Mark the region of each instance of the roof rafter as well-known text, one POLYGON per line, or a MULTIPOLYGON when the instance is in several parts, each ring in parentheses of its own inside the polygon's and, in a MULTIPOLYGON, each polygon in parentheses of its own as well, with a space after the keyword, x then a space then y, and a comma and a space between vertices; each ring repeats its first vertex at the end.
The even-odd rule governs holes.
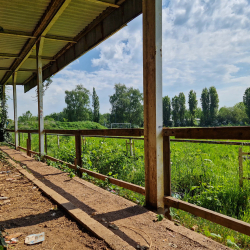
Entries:
MULTIPOLYGON (((20 58, 18 54, 2 53, 0 53, 0 58, 8 59, 15 58, 20 58)), ((55 59, 53 59, 53 57, 42 56, 42 60, 55 61, 55 59)), ((32 55, 27 58, 29 59, 36 59, 36 56, 32 56, 32 55)))
MULTIPOLYGON (((33 39, 37 38, 34 36, 33 37, 31 33, 29 33, 21 31, 9 30, 5 30, 0 32, 0 36, 3 35, 11 36, 24 37, 32 39, 33 39)), ((52 35, 47 35, 43 37, 46 39, 58 41, 62 41, 76 43, 72 38, 68 37, 64 37, 52 35)))
POLYGON ((48 7, 36 28, 35 27, 33 34, 31 35, 37 38, 33 39, 29 39, 27 43, 24 46, 20 54, 20 58, 17 57, 9 69, 11 71, 6 73, 1 81, 0 85, 5 85, 11 76, 12 72, 17 71, 30 55, 32 52, 36 43, 40 38, 40 37, 45 36, 56 21, 67 7, 71 1, 72 0, 53 0, 49 6, 48 7))

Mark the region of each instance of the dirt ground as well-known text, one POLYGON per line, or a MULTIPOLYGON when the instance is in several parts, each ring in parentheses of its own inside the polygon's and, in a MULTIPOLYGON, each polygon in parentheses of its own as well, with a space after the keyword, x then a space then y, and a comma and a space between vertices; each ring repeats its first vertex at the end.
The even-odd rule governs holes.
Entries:
POLYGON ((7 200, 0 200, 0 231, 2 231, 4 236, 10 235, 16 233, 21 233, 22 235, 18 237, 19 243, 10 245, 9 249, 47 249, 52 250, 61 249, 73 249, 71 250, 80 249, 110 249, 104 242, 88 234, 85 229, 80 228, 76 223, 69 218, 49 200, 43 196, 36 186, 35 186, 23 176, 14 168, 0 162, 0 193, 0 197, 7 197, 7 200), (24 242, 25 237, 31 234, 40 233, 45 231, 45 241, 42 242, 35 245, 25 245, 24 242), (1 173, 3 171, 9 171, 9 173, 1 173))
MULTIPOLYGON (((30 172, 38 179, 58 193, 63 196, 77 207, 81 209, 132 246, 136 249, 140 246, 150 246, 152 250, 178 249, 193 250, 203 249, 224 250, 230 249, 200 234, 183 227, 174 225, 174 223, 166 219, 159 222, 155 222, 156 214, 134 203, 100 188, 84 180, 77 177, 70 179, 67 173, 65 173, 42 162, 38 162, 22 153, 3 146, 0 148, 12 158, 26 165, 30 172), (118 228, 109 227, 110 223, 114 223, 118 228)), ((68 231, 65 231, 65 226, 74 222, 61 223, 61 220, 66 219, 63 215, 59 216, 60 211, 56 212, 56 216, 52 217, 51 213, 55 213, 49 209, 53 207, 51 203, 41 196, 41 202, 35 205, 40 212, 33 209, 33 202, 38 202, 36 196, 32 196, 34 191, 40 193, 32 188, 32 184, 26 184, 26 182, 18 184, 14 182, 16 190, 11 190, 12 192, 3 195, 12 195, 23 202, 16 207, 16 213, 4 214, 9 217, 5 224, 9 224, 8 221, 12 221, 12 215, 16 218, 22 217, 21 223, 16 226, 5 227, 12 232, 20 231, 22 223, 28 222, 25 217, 31 217, 33 213, 38 214, 46 214, 46 216, 40 216, 45 220, 35 224, 35 230, 25 231, 25 235, 36 232, 46 231, 49 237, 43 244, 48 247, 43 249, 51 249, 56 243, 55 249, 85 249, 82 247, 68 248, 61 248, 66 245, 70 247, 72 242, 77 242, 75 232, 81 240, 87 239, 87 243, 82 243, 88 246, 95 243, 93 249, 105 249, 101 242, 81 235, 84 235, 76 225, 68 231), (21 191, 24 185, 27 185, 29 192, 25 193, 25 200, 21 191), (56 240, 59 236, 61 231, 61 236, 67 235, 62 242, 56 240), (57 235, 52 235, 54 230, 57 235), (30 199, 27 204, 28 197, 30 199), (47 203, 46 209, 44 208, 47 203), (71 242, 66 241, 71 240, 71 242)), ((6 205, 1 208, 8 209, 12 205, 6 205)), ((33 222, 33 218, 28 220, 33 222)), ((25 226, 23 230, 28 230, 25 226)), ((22 250, 28 248, 18 248, 22 250)))

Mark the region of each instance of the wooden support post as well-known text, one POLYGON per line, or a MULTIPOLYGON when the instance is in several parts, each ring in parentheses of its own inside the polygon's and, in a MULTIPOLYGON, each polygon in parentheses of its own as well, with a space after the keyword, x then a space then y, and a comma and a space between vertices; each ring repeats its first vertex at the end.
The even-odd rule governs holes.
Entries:
MULTIPOLYGON (((171 196, 171 159, 170 142, 170 138, 169 136, 165 136, 164 138, 163 136, 163 154, 164 172, 164 195, 167 196, 171 196)), ((170 208, 169 206, 165 206, 165 216, 170 220, 172 220, 170 213, 170 208)))
POLYGON ((44 38, 43 36, 37 43, 36 45, 37 73, 37 77, 38 97, 38 121, 39 127, 38 125, 39 141, 39 150, 40 156, 43 156, 44 154, 44 127, 43 108, 43 87, 42 82, 43 84, 42 71, 42 61, 41 57, 42 53, 44 38))
POLYGON ((143 78, 144 100, 144 142, 145 164, 145 178, 146 200, 146 205, 150 207, 157 208, 158 212, 164 214, 164 204, 163 200, 164 194, 163 171, 163 141, 162 130, 163 126, 162 101, 162 0, 144 0, 143 3, 143 78))
POLYGON ((18 133, 18 138, 19 146, 21 146, 20 133, 19 131, 18 133))
POLYGON ((82 153, 81 146, 81 136, 80 131, 76 131, 75 136, 75 140, 76 156, 76 162, 77 166, 82 167, 82 163, 81 154, 82 153))
POLYGON ((46 156, 48 154, 47 147, 47 133, 45 133, 45 150, 46 156))
POLYGON ((16 81, 17 73, 16 70, 13 74, 13 99, 14 115, 14 127, 15 133, 14 131, 15 143, 15 148, 17 151, 18 147, 18 124, 17 109, 17 105, 16 88, 16 81))
POLYGON ((242 153, 242 147, 240 147, 239 150, 239 157, 238 155, 239 163, 239 186, 242 187, 243 187, 243 168, 242 153))
POLYGON ((58 149, 60 149, 60 146, 59 135, 57 135, 57 141, 58 149))
POLYGON ((129 139, 130 149, 130 156, 133 156, 133 144, 132 139, 129 139))
POLYGON ((28 133, 27 146, 27 155, 30 156, 31 156, 31 151, 30 153, 31 147, 31 135, 32 134, 28 133))

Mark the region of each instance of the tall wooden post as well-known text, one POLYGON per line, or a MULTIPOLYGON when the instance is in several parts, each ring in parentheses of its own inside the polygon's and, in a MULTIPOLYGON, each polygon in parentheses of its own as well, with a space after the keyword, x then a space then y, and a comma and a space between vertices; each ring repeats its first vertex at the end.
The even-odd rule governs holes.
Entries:
POLYGON ((30 153, 31 147, 31 135, 32 134, 28 133, 27 146, 27 155, 30 156, 31 156, 31 151, 30 153))
MULTIPOLYGON (((170 154, 171 156, 170 145, 170 137, 168 136, 164 136, 163 139, 163 154, 164 172, 164 195, 167 196, 171 196, 171 161, 170 154)), ((166 217, 171 220, 172 219, 170 213, 170 207, 166 206, 165 213, 166 217)))
POLYGON ((163 125, 162 102, 162 0, 144 0, 143 3, 143 77, 144 99, 144 142, 145 164, 145 181, 146 201, 146 205, 157 209, 159 213, 164 213, 164 204, 163 199, 164 195, 163 174, 163 142, 162 129, 163 125))
POLYGON ((45 155, 44 154, 44 127, 43 108, 43 87, 42 82, 43 84, 42 71, 42 58, 41 60, 43 46, 44 38, 42 37, 38 43, 36 45, 37 73, 37 77, 38 97, 38 121, 39 145, 39 151, 41 156, 45 155))
POLYGON ((81 138, 80 131, 76 131, 75 137, 75 141, 76 155, 76 165, 80 167, 82 167, 82 162, 81 155, 82 151, 81 144, 81 138))
POLYGON ((15 148, 17 151, 18 147, 18 127, 17 110, 17 104, 16 87, 16 81, 17 73, 16 70, 13 74, 13 99, 14 115, 14 127, 15 133, 14 131, 15 139, 15 148))

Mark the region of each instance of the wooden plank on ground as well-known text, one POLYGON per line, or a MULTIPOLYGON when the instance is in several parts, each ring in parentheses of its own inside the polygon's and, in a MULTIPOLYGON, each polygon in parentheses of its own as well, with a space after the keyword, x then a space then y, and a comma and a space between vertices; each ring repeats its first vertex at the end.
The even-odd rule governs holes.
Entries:
POLYGON ((230 217, 213 211, 208 209, 203 208, 174 198, 169 196, 165 196, 167 197, 164 197, 164 203, 169 206, 172 207, 188 212, 196 216, 198 216, 221 225, 239 232, 247 235, 250 236, 250 224, 230 217))
POLYGON ((134 249, 133 247, 116 235, 111 231, 101 224, 92 218, 86 213, 82 210, 78 208, 70 202, 65 198, 47 186, 37 179, 31 174, 17 164, 13 160, 9 159, 8 160, 9 163, 18 169, 18 171, 24 175, 31 181, 41 189, 45 194, 47 196, 60 206, 72 217, 85 228, 92 233, 97 237, 104 240, 112 249, 119 250, 123 249, 130 250, 134 249))
POLYGON ((198 139, 223 139, 228 140, 226 139, 239 140, 250 140, 250 127, 243 126, 241 127, 223 127, 201 128, 176 128, 172 129, 166 128, 163 129, 163 136, 175 136, 175 138, 179 138, 198 139))

